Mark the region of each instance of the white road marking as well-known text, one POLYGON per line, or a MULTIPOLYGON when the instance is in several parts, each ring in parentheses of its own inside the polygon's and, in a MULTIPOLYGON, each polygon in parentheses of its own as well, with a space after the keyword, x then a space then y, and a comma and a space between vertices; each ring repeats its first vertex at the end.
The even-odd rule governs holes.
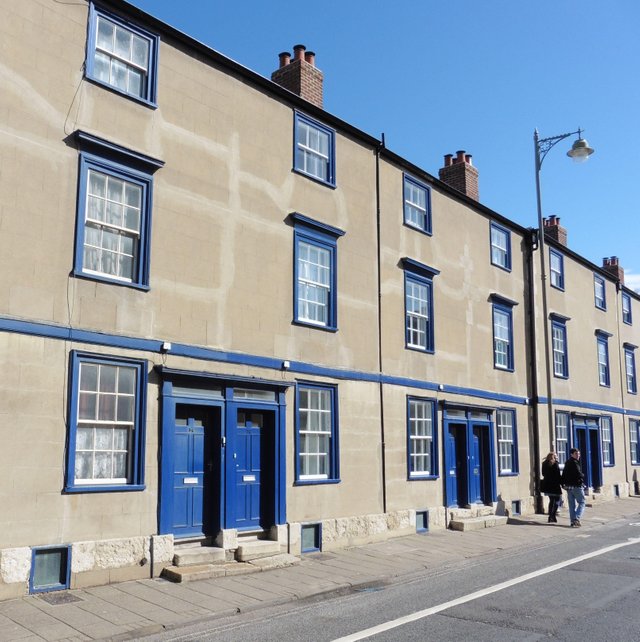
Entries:
POLYGON ((355 642, 418 620, 491 594, 546 574, 551 573, 563 568, 626 546, 640 543, 640 538, 629 538, 628 541, 609 546, 521 576, 452 600, 364 630, 352 634, 335 640, 332 642, 355 642))

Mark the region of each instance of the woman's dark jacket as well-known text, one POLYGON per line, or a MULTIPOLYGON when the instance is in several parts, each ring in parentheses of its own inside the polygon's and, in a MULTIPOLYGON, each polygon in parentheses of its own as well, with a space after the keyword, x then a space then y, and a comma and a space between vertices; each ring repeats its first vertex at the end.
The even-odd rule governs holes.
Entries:
POLYGON ((562 495, 561 482, 561 473, 558 463, 545 460, 542 464, 542 472, 543 478, 541 481, 540 488, 543 493, 554 495, 562 495))
POLYGON ((584 476, 582 472, 581 466, 579 461, 572 457, 571 457, 566 461, 562 475, 562 483, 564 486, 575 487, 582 487, 584 484, 584 476))

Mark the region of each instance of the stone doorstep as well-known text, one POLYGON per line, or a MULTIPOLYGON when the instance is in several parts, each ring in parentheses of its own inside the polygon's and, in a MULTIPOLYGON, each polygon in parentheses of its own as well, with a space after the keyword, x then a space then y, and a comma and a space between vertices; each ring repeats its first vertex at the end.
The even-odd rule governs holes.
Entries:
POLYGON ((300 563, 300 559, 290 554, 279 554, 273 556, 256 559, 250 562, 236 562, 220 564, 204 564, 180 567, 172 566, 164 568, 161 576, 173 582, 180 583, 226 576, 233 576, 292 566, 300 563))
POLYGON ((472 508, 452 508, 448 509, 451 519, 459 520, 464 519, 480 517, 489 516, 494 514, 494 508, 491 506, 483 506, 479 505, 472 508))
POLYGON ((449 526, 450 530, 465 531, 478 530, 507 524, 508 519, 506 516, 490 515, 483 516, 460 519, 451 519, 449 526))
POLYGON ((224 563, 226 558, 225 552, 224 548, 199 546, 197 547, 191 547, 177 548, 173 558, 173 564, 178 567, 197 566, 208 564, 224 563))
POLYGON ((280 544, 276 541, 254 539, 256 540, 239 541, 236 553, 236 559, 240 562, 247 562, 252 560, 274 556, 280 554, 280 544))

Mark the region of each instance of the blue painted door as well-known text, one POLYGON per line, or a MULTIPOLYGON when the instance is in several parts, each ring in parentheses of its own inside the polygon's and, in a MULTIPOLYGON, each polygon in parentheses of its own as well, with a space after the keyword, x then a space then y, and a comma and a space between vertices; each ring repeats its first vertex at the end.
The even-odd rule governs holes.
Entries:
POLYGON ((467 472, 466 423, 460 423, 446 422, 445 466, 446 472, 446 494, 447 506, 452 507, 467 505, 467 472))
POLYGON ((582 455, 580 461, 585 485, 595 489, 601 487, 602 481, 601 449, 600 445, 598 425, 594 420, 587 420, 574 423, 574 442, 582 455))
POLYGON ((217 468, 212 447, 213 418, 208 410, 194 406, 178 404, 176 408, 174 427, 173 456, 172 533, 178 538, 209 535, 213 503, 211 491, 217 468))
POLYGON ((469 486, 469 504, 478 503, 483 503, 483 471, 482 452, 483 454, 482 442, 483 436, 482 427, 473 424, 469 433, 469 459, 468 464, 469 486))
POLYGON ((235 487, 235 528, 245 529, 261 527, 262 507, 263 437, 266 427, 265 418, 266 412, 238 408, 237 415, 235 440, 235 448, 233 456, 233 480, 235 487))

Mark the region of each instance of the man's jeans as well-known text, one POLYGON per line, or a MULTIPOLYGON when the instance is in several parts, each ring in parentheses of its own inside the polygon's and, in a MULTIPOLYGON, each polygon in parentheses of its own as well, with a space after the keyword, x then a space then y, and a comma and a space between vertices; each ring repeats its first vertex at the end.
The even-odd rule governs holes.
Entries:
POLYGON ((567 487, 567 494, 568 498, 570 522, 573 523, 576 519, 580 520, 584 511, 585 505, 585 497, 583 487, 567 487))

